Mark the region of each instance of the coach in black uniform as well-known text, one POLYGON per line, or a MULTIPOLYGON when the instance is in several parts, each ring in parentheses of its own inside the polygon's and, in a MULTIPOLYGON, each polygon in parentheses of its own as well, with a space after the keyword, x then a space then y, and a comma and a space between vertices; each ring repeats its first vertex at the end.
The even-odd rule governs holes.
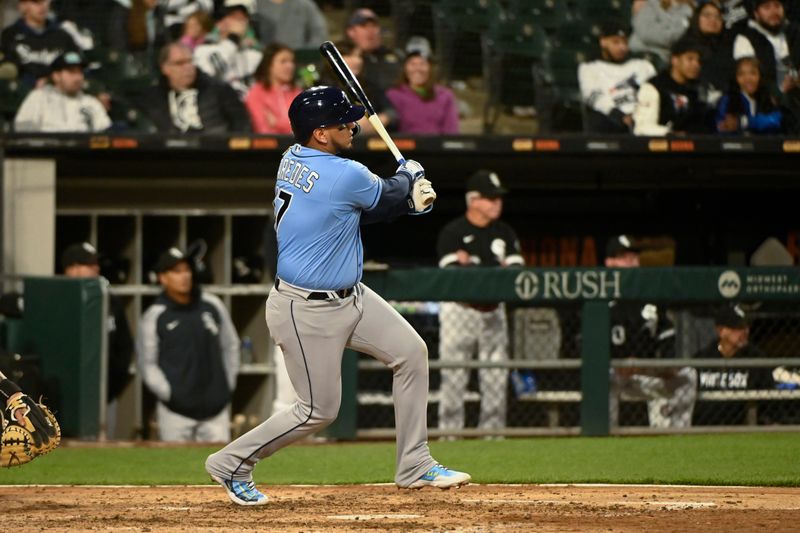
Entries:
MULTIPOLYGON (((524 266, 518 239, 513 229, 499 219, 502 212, 503 197, 507 191, 502 185, 497 174, 487 170, 479 170, 468 179, 466 196, 467 212, 446 225, 439 234, 437 247, 440 268, 485 266, 489 267, 524 266)), ((503 304, 474 304, 443 301, 440 312, 440 359, 444 361, 464 361, 477 355, 480 361, 499 362, 508 359, 508 338, 506 312, 503 304)), ((506 427, 506 407, 507 370, 500 368, 479 370, 481 405, 478 428, 489 431, 506 427)), ((446 431, 456 431, 464 428, 464 408, 463 399, 469 375, 465 369, 442 369, 439 408, 439 429, 446 431)))
POLYGON ((139 325, 136 345, 138 361, 144 382, 158 399, 157 418, 160 439, 166 441, 189 441, 222 442, 230 440, 230 400, 235 386, 240 360, 239 339, 227 310, 218 297, 201 290, 193 282, 189 258, 176 248, 172 248, 161 255, 155 266, 163 291, 145 313, 139 325))

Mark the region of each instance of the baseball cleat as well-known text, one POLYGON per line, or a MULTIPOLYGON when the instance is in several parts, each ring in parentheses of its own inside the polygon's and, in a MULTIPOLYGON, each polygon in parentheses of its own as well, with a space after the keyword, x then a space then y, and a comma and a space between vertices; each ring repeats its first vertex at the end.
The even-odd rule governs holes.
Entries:
POLYGON ((249 506, 263 505, 268 503, 268 497, 259 491, 252 480, 248 481, 242 481, 223 479, 212 475, 211 479, 222 486, 231 500, 238 505, 249 506))
POLYGON ((458 487, 468 484, 472 478, 469 474, 449 469, 440 464, 437 464, 425 474, 408 486, 411 489, 419 489, 428 486, 444 489, 448 489, 454 487, 458 487))

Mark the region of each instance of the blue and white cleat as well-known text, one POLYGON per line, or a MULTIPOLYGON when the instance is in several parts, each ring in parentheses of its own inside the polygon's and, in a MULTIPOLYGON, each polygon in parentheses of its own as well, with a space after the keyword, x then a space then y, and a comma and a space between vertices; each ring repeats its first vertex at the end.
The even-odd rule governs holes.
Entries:
POLYGON ((472 478, 469 474, 449 469, 440 464, 437 464, 425 474, 408 486, 411 489, 419 489, 428 486, 444 489, 448 489, 454 487, 459 487, 468 484, 472 478))
POLYGON ((239 505, 246 506, 253 506, 268 504, 268 497, 257 489, 253 481, 241 481, 225 479, 224 480, 212 474, 211 479, 221 485, 225 490, 231 501, 239 505))

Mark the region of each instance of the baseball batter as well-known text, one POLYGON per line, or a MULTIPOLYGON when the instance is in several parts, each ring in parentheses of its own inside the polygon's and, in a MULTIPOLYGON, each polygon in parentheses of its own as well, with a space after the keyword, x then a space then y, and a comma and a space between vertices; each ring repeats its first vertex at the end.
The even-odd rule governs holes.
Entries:
POLYGON ((426 420, 428 388, 427 346, 413 328, 384 300, 361 282, 363 255, 359 226, 366 223, 391 220, 404 214, 425 212, 435 194, 420 164, 410 160, 399 167, 395 176, 381 179, 359 163, 336 155, 351 147, 357 120, 364 115, 364 107, 352 105, 341 90, 331 87, 313 87, 295 97, 288 114, 297 143, 285 152, 278 170, 274 204, 278 245, 278 262, 275 286, 266 301, 266 321, 271 335, 284 353, 286 367, 298 397, 295 403, 207 458, 206 471, 223 486, 233 502, 242 505, 263 505, 268 498, 256 488, 251 475, 257 462, 295 441, 323 429, 337 417, 341 396, 341 359, 345 347, 369 354, 393 370, 393 392, 397 430, 396 483, 401 488, 439 487, 448 488, 469 483, 470 475, 443 467, 433 459, 428 448, 426 420))

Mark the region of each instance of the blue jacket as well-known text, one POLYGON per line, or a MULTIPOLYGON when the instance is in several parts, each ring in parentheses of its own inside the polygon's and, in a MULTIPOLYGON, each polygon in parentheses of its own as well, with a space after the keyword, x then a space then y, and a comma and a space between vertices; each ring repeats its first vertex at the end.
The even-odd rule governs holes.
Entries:
POLYGON ((718 104, 716 122, 717 124, 724 119, 729 112, 728 110, 731 106, 731 97, 739 97, 741 100, 741 109, 745 112, 739 115, 739 128, 738 133, 749 132, 760 134, 779 133, 782 131, 782 112, 778 109, 767 113, 757 112, 753 114, 751 108, 749 99, 742 93, 732 95, 728 94, 723 95, 718 104))

